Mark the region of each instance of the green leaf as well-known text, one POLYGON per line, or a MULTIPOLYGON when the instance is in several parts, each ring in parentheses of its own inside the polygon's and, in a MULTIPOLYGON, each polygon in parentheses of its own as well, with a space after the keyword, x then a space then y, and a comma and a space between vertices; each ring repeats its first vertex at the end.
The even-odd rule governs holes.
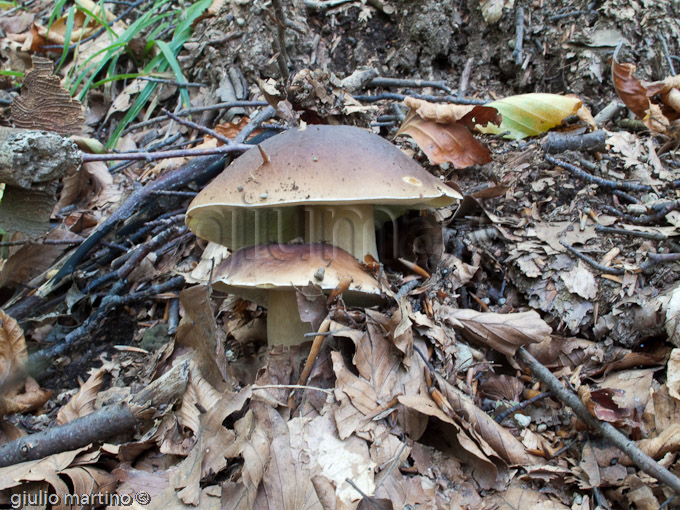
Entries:
POLYGON ((527 94, 512 96, 486 104, 485 106, 495 107, 502 116, 500 127, 490 124, 486 126, 477 125, 476 129, 482 133, 493 134, 508 133, 503 136, 510 139, 520 140, 529 136, 535 136, 543 133, 561 124, 566 117, 574 114, 583 104, 578 97, 541 93, 527 94))

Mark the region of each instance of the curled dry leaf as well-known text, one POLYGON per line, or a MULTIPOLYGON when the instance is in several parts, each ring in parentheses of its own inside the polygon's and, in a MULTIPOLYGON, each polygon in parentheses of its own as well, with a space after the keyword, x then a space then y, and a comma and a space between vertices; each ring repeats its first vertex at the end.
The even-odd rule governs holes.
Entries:
POLYGON ((87 381, 81 384, 79 391, 71 398, 67 404, 60 409, 57 415, 57 424, 62 425, 75 419, 86 415, 94 411, 95 402, 100 388, 103 382, 103 376, 108 370, 101 368, 94 371, 90 376, 87 381))
MULTIPOLYGON (((23 365, 27 359, 27 352, 25 338, 22 330, 15 319, 14 319, 0 310, 0 385, 10 384, 13 377, 18 376, 22 370, 23 365)), ((7 392, 7 388, 4 388, 3 393, 7 392)))
POLYGON ((500 352, 509 356, 513 356, 518 348, 527 344, 540 342, 552 333, 551 327, 546 324, 535 311, 507 314, 498 314, 489 312, 483 313, 472 310, 454 309, 449 308, 442 316, 454 327, 462 330, 463 334, 500 352))
POLYGON ((644 123, 651 131, 665 133, 670 126, 671 122, 680 118, 680 92, 678 91, 680 80, 679 76, 673 76, 657 82, 643 82, 634 77, 635 65, 628 63, 622 63, 612 60, 611 70, 613 83, 618 95, 627 107, 637 116, 642 119, 644 123), (662 104, 657 104, 650 99, 657 94, 661 94, 662 104))
POLYGON ((431 164, 440 164, 446 162, 452 163, 455 168, 464 168, 472 165, 488 163, 492 159, 489 150, 476 139, 469 130, 476 125, 500 124, 500 117, 495 109, 483 106, 439 105, 416 99, 406 97, 405 102, 411 109, 396 135, 405 134, 411 136, 427 156, 431 164))

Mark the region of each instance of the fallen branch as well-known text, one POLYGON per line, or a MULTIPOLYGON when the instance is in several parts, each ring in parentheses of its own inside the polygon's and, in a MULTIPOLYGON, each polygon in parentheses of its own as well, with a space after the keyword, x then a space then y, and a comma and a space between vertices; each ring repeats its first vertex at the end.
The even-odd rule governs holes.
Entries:
POLYGON ((577 151, 585 151, 604 152, 606 149, 606 134, 604 130, 598 130, 590 133, 583 133, 575 135, 567 133, 551 132, 542 140, 541 145, 544 152, 551 154, 563 152, 570 150, 577 151))
POLYGON ((563 241, 559 243, 569 251, 578 257, 586 262, 594 268, 605 274, 623 275, 626 271, 624 269, 605 266, 599 263, 590 257, 582 253, 574 248, 570 245, 563 241))
POLYGON ((558 159, 546 154, 545 159, 549 162, 566 170, 578 177, 587 181, 608 189, 619 189, 631 191, 648 192, 653 190, 652 186, 625 182, 618 182, 594 176, 575 166, 562 160, 558 159))
POLYGON ((189 376, 190 359, 186 358, 161 377, 144 388, 129 401, 107 406, 87 415, 60 426, 53 427, 42 432, 25 436, 0 446, 0 468, 32 460, 36 460, 58 453, 83 447, 129 430, 150 414, 154 414, 161 406, 169 404, 181 397, 185 390, 189 376))
POLYGON ((670 487, 670 488, 680 495, 680 479, 643 452, 636 446, 634 442, 626 437, 609 423, 600 421, 591 414, 577 395, 570 391, 543 365, 534 358, 523 346, 516 350, 520 357, 529 367, 535 377, 548 387, 553 394, 573 410, 579 419, 597 431, 622 451, 644 472, 670 487))

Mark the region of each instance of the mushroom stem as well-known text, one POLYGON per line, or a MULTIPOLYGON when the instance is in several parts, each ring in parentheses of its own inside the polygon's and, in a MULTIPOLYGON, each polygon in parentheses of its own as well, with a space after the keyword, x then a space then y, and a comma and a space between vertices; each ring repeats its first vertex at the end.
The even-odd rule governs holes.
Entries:
POLYGON ((359 261, 364 261, 365 255, 369 254, 378 261, 375 233, 374 211, 373 205, 355 204, 332 206, 306 206, 305 211, 305 241, 311 243, 326 242, 338 247, 350 253, 359 261))
POLYGON ((267 331, 268 345, 296 345, 305 342, 304 335, 312 331, 311 324, 302 322, 299 315, 296 292, 293 288, 293 290, 271 290, 268 294, 267 331))

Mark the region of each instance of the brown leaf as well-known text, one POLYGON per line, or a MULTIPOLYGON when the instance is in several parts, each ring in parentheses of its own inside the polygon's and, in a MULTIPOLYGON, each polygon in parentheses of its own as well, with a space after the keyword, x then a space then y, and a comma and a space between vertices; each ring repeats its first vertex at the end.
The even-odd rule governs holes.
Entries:
POLYGON ((364 497, 359 503, 356 510, 395 510, 391 501, 387 499, 382 499, 371 497, 364 497))
POLYGON ((488 312, 484 313, 465 309, 455 309, 449 308, 442 316, 454 327, 461 329, 464 334, 477 341, 509 356, 514 356, 516 349, 527 344, 542 342, 553 330, 540 317, 535 311, 506 314, 499 314, 488 312))
POLYGON ((196 353, 196 360, 203 376, 216 389, 221 390, 232 385, 225 371, 227 365, 221 338, 222 332, 217 328, 210 304, 210 299, 208 287, 204 285, 200 285, 181 291, 180 300, 186 311, 186 315, 181 322, 176 334, 176 343, 193 349, 196 353))
MULTIPOLYGON (((0 310, 0 385, 7 383, 12 383, 11 378, 18 376, 23 369, 23 366, 27 359, 27 352, 24 334, 17 321, 0 310)), ((13 393, 12 389, 17 390, 17 383, 15 382, 8 388, 3 388, 3 393, 8 394, 13 393)))
POLYGON ((611 70, 613 83, 617 93, 625 105, 635 114, 640 118, 644 118, 649 110, 650 105, 649 96, 654 94, 648 94, 648 90, 642 84, 633 74, 636 68, 635 65, 628 63, 620 63, 613 59, 611 70))
POLYGON ((475 438, 487 455, 493 453, 511 465, 530 465, 543 463, 540 459, 528 453, 523 445, 506 429, 496 422, 487 414, 474 404, 470 398, 462 392, 454 387, 441 377, 437 376, 437 382, 442 392, 446 397, 450 405, 454 410, 454 417, 463 428, 467 428, 471 436, 475 438), (491 453, 485 446, 490 447, 492 451, 491 453))
POLYGON ((424 120, 430 120, 444 124, 457 122, 476 107, 473 105, 442 104, 430 102, 412 97, 405 97, 404 100, 405 105, 415 112, 424 120))
POLYGON ((86 381, 80 385, 79 391, 71 398, 67 404, 60 409, 57 415, 57 424, 62 425, 93 412, 96 399, 103 381, 103 377, 107 370, 101 368, 94 371, 86 381))
POLYGON ((310 479, 310 467, 297 456, 292 456, 291 441, 288 426, 276 410, 268 406, 258 406, 257 417, 259 423, 266 423, 272 436, 269 461, 259 490, 253 508, 264 509, 311 510, 323 510, 313 485, 310 479))
POLYGON ((411 136, 427 156, 431 164, 435 165, 447 162, 452 163, 455 168, 463 168, 474 165, 487 163, 491 161, 490 151, 476 139, 466 127, 459 123, 442 125, 432 121, 423 119, 411 111, 402 124, 396 136, 403 134, 411 136))
POLYGON ((53 65, 50 59, 33 56, 33 69, 26 73, 21 90, 21 95, 14 100, 11 107, 12 118, 16 127, 56 132, 64 136, 71 134, 80 134, 85 120, 80 102, 72 98, 68 92, 60 84, 59 78, 53 74, 53 65))

